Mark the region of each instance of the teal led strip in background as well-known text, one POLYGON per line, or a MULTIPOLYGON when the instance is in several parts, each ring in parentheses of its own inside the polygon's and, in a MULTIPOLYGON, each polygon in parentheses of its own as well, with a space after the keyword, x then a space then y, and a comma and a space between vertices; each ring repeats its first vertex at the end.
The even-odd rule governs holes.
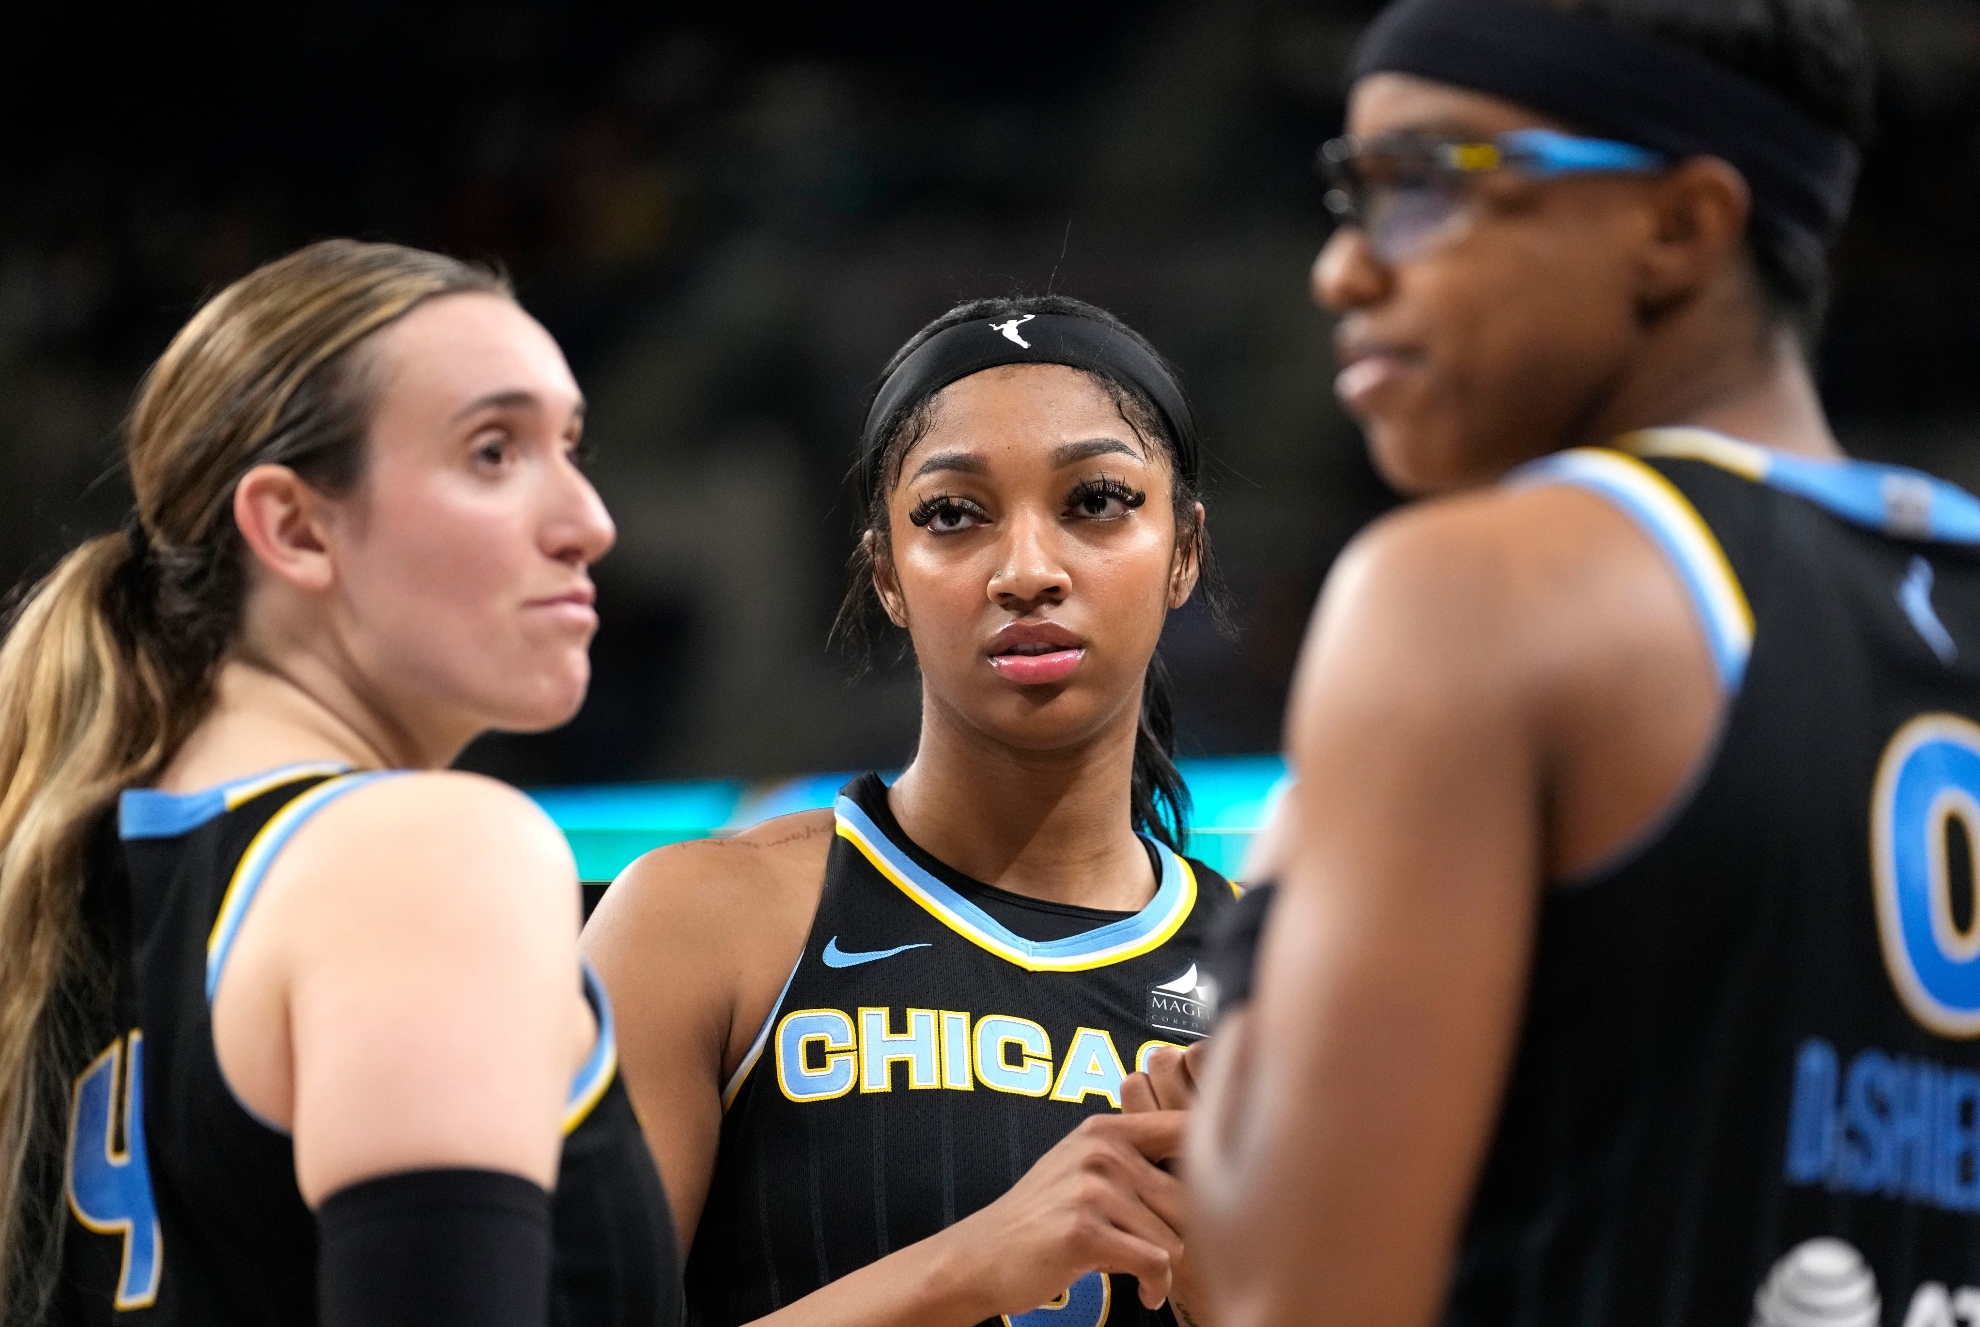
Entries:
MULTIPOLYGON (((638 855, 664 844, 740 831, 777 815, 829 807, 852 773, 818 774, 763 785, 728 781, 632 784, 540 789, 530 793, 565 833, 577 858, 580 877, 587 882, 608 882, 638 855)), ((1262 825, 1285 769, 1279 756, 1184 759, 1177 763, 1194 801, 1187 852, 1228 877, 1237 874, 1252 837, 1262 825)))

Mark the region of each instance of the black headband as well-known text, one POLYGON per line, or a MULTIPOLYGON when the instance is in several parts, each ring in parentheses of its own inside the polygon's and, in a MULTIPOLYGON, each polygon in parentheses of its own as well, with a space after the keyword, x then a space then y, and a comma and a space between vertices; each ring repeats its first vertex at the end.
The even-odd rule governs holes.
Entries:
POLYGON ((1741 172, 1752 192, 1756 217, 1822 244, 1833 238, 1846 218, 1861 160, 1850 138, 1820 124, 1770 89, 1687 49, 1537 0, 1399 0, 1380 15, 1365 34, 1350 67, 1350 81, 1382 71, 1411 74, 1497 96, 1603 136, 1619 139, 1675 157, 1706 155, 1723 159, 1741 172))
POLYGON ((862 436, 860 478, 862 495, 873 495, 881 478, 877 471, 888 432, 899 416, 952 383, 984 369, 1013 364, 1057 364, 1085 370, 1131 385, 1152 404, 1175 447, 1176 474, 1193 485, 1199 474, 1199 454, 1193 418, 1179 384, 1159 359, 1121 329, 1091 318, 1046 313, 975 319, 946 328, 917 348, 882 383, 871 406, 862 436))

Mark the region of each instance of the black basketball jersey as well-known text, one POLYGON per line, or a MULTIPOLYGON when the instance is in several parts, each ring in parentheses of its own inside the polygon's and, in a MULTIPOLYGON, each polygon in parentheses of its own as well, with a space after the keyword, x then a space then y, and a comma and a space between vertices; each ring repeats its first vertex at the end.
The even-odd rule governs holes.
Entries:
POLYGON ((1980 502, 1918 472, 1856 462, 1814 463, 1694 430, 1659 430, 1542 460, 1514 482, 1578 484, 1615 502, 1663 548, 1690 591, 1729 701, 1723 729, 1697 783, 1645 846, 1594 878, 1556 885, 1544 901, 1526 1021, 1504 1110, 1465 1232, 1448 1315, 1452 1323, 1955 1327, 1980 1318, 1980 923, 1975 914, 1975 844, 1980 842, 1980 502))
MULTIPOLYGON (((122 868, 93 871, 85 893, 85 918, 115 973, 114 1016, 101 1030, 101 1051, 73 1080, 65 1185, 68 1222, 53 1321, 62 1327, 110 1324, 216 1327, 317 1322, 316 1227, 297 1189, 291 1137, 244 1108, 223 1079, 213 1044, 209 1004, 234 940, 269 866, 298 827, 329 801, 392 773, 346 773, 338 766, 296 766, 193 795, 131 790, 119 803, 122 868)), ((600 1035, 570 1093, 553 1215, 553 1322, 567 1327, 653 1327, 678 1320, 677 1247, 664 1194, 618 1074, 610 1010, 602 988, 587 970, 584 978, 600 1035)))
MULTIPOLYGON (((1105 913, 1028 899, 969 880, 929 856, 899 831, 880 780, 870 773, 848 785, 836 804, 837 826, 818 909, 802 954, 773 1012, 724 1093, 725 1111, 715 1172, 687 1265, 688 1320, 699 1327, 726 1327, 756 1319, 900 1248, 922 1240, 996 1200, 1087 1115, 1118 1108, 1121 1083, 1157 1045, 1187 1046, 1207 1031, 1195 963, 1211 922, 1235 898, 1231 885, 1206 867, 1147 839, 1159 878, 1156 895, 1139 913, 1105 913)), ((1134 1280, 1093 1272, 1071 1285, 1058 1303, 1006 1319, 1028 1327, 1173 1324, 1168 1306, 1152 1314, 1140 1305, 1134 1280)))

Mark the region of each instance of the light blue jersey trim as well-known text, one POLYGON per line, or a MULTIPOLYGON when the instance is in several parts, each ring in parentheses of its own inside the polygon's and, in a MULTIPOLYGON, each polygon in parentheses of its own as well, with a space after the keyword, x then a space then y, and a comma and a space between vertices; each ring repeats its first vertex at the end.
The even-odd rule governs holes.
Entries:
POLYGON ((304 778, 347 773, 350 766, 329 762, 304 762, 287 766, 196 792, 174 793, 151 789, 134 789, 123 792, 119 800, 119 835, 124 840, 167 838, 184 835, 269 790, 304 778))
POLYGON ((1634 457, 1608 449, 1577 449, 1551 455, 1521 468, 1508 481, 1514 485, 1568 484, 1596 493, 1616 505, 1651 536, 1678 572, 1697 613, 1721 683, 1728 692, 1739 689, 1752 648, 1755 622, 1742 588, 1714 535, 1683 494, 1656 470, 1634 457))
POLYGON ((1764 483, 1805 498, 1847 520, 1901 538, 1965 545, 1980 544, 1980 500, 1950 484, 1910 468, 1853 460, 1826 464, 1794 456, 1774 455, 1764 483))
POLYGON ((1949 483, 1911 468, 1857 460, 1822 461, 1781 453, 1703 429, 1669 428, 1640 431, 1618 440, 1618 446, 1636 455, 1701 460, 1812 502, 1844 520, 1898 538, 1965 545, 1980 544, 1980 499, 1949 483))
POLYGON ((731 1107, 751 1071, 759 1061, 766 1047, 774 1025, 803 960, 800 955, 759 1032, 740 1064, 724 1088, 721 1099, 724 1113, 731 1107))
POLYGON ((208 943, 205 988, 209 1003, 215 994, 223 968, 241 924, 277 855, 297 830, 328 803, 349 792, 377 781, 400 776, 405 771, 373 771, 336 777, 304 793, 279 811, 256 835, 240 861, 225 894, 208 943))
POLYGON ((841 796, 834 807, 841 836, 848 838, 883 874, 939 920, 969 940, 1026 969, 1036 971, 1080 971, 1131 958, 1154 949, 1175 933, 1195 904, 1196 888, 1193 871, 1165 845, 1152 839, 1162 866, 1160 882, 1151 903, 1133 916, 1055 941, 1031 941, 1014 933, 960 893, 928 873, 886 837, 852 799, 841 796))
POLYGON ((608 992, 588 961, 581 961, 582 980, 598 1023, 597 1035, 591 1052, 575 1076, 567 1101, 561 1130, 567 1135, 579 1126, 606 1092, 618 1067, 615 1028, 608 992))

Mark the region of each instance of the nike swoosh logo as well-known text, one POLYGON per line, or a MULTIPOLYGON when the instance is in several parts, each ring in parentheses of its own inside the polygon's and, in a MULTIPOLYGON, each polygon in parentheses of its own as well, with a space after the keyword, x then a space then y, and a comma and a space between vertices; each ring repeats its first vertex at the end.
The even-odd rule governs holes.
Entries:
POLYGON ((833 936, 820 955, 826 966, 836 969, 848 968, 892 957, 908 951, 932 946, 927 942, 911 943, 884 950, 847 952, 839 948, 837 938, 833 936))

